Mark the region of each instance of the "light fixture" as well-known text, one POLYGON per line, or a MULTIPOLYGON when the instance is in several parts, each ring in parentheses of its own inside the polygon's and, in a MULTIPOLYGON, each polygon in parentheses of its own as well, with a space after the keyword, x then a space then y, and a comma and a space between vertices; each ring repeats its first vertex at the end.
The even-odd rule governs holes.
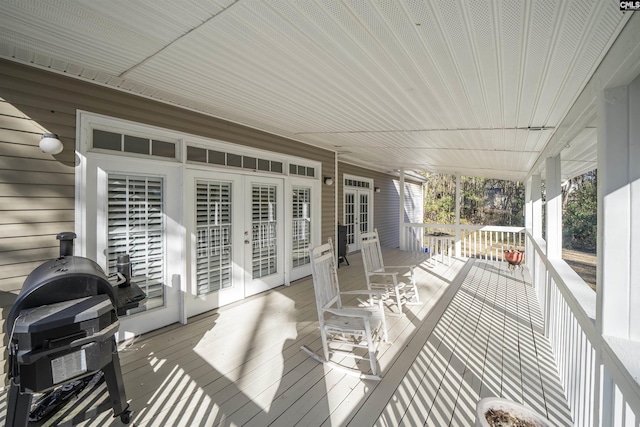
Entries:
POLYGON ((61 153, 63 150, 63 145, 62 143, 56 134, 46 133, 44 135, 43 133, 39 144, 40 149, 45 153, 55 155, 61 153))
POLYGON ((329 186, 333 184, 333 179, 330 177, 324 177, 323 181, 325 185, 329 185, 329 186))
POLYGON ((376 193, 380 193, 381 191, 380 187, 375 187, 374 190, 376 193))

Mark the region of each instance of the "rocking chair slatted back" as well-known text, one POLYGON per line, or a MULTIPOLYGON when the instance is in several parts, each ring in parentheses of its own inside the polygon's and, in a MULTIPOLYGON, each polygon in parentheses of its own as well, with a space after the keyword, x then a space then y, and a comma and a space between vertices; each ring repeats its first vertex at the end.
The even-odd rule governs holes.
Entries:
POLYGON ((399 313, 395 314, 402 314, 402 306, 409 304, 420 304, 419 297, 414 275, 414 266, 385 266, 384 264, 378 232, 374 228, 374 231, 361 234, 361 239, 360 246, 368 289, 384 289, 390 299, 395 300, 399 313), (409 276, 404 278, 407 282, 399 281, 398 276, 402 278, 406 273, 409 276))
POLYGON ((340 308, 341 304, 337 274, 336 269, 336 263, 331 239, 328 239, 328 243, 322 245, 311 249, 311 267, 317 306, 320 314, 324 308, 335 304, 336 307, 340 308))
POLYGON ((379 238, 377 232, 373 232, 361 234, 361 251, 365 268, 365 271, 374 272, 384 271, 383 259, 379 242, 379 238))

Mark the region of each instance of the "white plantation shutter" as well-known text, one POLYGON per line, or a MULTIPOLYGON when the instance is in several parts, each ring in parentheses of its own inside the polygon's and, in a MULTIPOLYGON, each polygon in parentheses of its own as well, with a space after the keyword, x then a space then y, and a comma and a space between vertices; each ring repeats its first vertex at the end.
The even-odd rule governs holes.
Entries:
POLYGON ((231 196, 232 186, 230 182, 205 181, 196 181, 196 220, 197 246, 196 257, 197 295, 203 295, 232 286, 231 276, 232 262, 231 256, 232 204, 231 196))
POLYGON ((163 194, 163 178, 115 174, 108 174, 108 244, 107 253, 109 274, 114 274, 116 270, 117 256, 128 253, 131 257, 132 269, 132 279, 147 295, 146 309, 164 306, 164 281, 165 261, 164 257, 165 233, 163 194))
POLYGON ((310 260, 308 251, 310 247, 311 235, 311 220, 310 216, 311 210, 311 189, 307 187, 293 187, 293 193, 292 210, 293 222, 292 243, 293 267, 297 267, 309 264, 310 260))
POLYGON ((252 267, 253 279, 264 277, 273 274, 277 272, 277 203, 276 195, 277 187, 274 185, 252 184, 252 246, 252 267))

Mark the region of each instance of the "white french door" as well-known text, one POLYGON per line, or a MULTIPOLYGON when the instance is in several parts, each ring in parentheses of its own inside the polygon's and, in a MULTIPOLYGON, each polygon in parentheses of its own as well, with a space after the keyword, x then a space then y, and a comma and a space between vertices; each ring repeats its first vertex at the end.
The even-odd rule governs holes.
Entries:
POLYGON ((186 308, 188 317, 240 300, 247 296, 284 284, 284 242, 282 180, 269 178, 236 174, 211 172, 202 170, 187 170, 186 175, 186 193, 185 214, 189 252, 188 272, 189 282, 186 308))
POLYGON ((168 165, 160 170, 156 165, 146 162, 105 155, 88 158, 85 205, 95 207, 95 212, 87 211, 83 231, 86 235, 85 256, 95 260, 108 275, 115 274, 118 255, 129 253, 132 265, 132 279, 148 296, 143 304, 120 317, 119 338, 123 339, 180 321, 180 279, 183 275, 184 238, 181 225, 182 219, 181 172, 179 167, 168 165))
POLYGON ((244 239, 245 255, 244 259, 245 273, 245 296, 252 295, 275 287, 284 284, 284 213, 283 180, 271 178, 252 176, 245 176, 244 184, 246 197, 244 239))
POLYGON ((287 234, 289 253, 288 270, 289 274, 288 281, 290 282, 311 275, 309 249, 320 244, 320 230, 321 212, 319 200, 319 185, 317 181, 302 179, 290 178, 291 188, 286 192, 290 195, 287 202, 290 214, 287 221, 290 226, 287 234))
POLYGON ((242 264, 243 252, 242 240, 244 227, 242 218, 243 204, 242 177, 238 175, 207 172, 198 170, 187 170, 185 174, 185 224, 187 231, 187 242, 189 253, 187 273, 189 286, 185 303, 188 317, 237 301, 244 298, 244 272, 242 264))
POLYGON ((352 252, 360 250, 360 234, 373 230, 372 211, 372 191, 363 189, 354 189, 345 187, 344 192, 344 215, 343 220, 347 230, 347 252, 352 252))

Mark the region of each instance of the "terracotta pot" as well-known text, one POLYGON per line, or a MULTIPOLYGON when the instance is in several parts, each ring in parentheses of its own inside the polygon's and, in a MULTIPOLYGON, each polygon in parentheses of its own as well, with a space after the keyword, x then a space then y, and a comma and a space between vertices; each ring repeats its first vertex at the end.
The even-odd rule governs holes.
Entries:
POLYGON ((476 409, 476 427, 490 427, 485 414, 491 410, 500 410, 508 413, 524 421, 528 421, 539 427, 554 427, 548 419, 542 416, 530 408, 507 399, 491 397, 481 399, 477 404, 476 409))

